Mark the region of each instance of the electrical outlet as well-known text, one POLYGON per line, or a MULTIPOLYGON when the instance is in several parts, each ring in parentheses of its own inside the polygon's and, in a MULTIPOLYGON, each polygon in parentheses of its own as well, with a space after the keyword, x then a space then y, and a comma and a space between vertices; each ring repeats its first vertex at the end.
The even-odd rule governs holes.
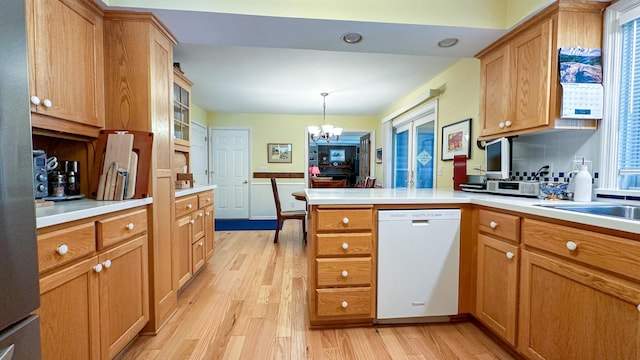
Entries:
POLYGON ((443 170, 442 166, 439 166, 438 169, 438 176, 442 176, 443 174, 443 170))

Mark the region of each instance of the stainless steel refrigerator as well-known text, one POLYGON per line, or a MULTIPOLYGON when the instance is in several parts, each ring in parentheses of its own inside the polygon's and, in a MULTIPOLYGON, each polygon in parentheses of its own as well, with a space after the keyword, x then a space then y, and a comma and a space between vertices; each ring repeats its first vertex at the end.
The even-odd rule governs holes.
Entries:
POLYGON ((29 99, 25 12, 25 0, 0 0, 0 360, 41 359, 39 317, 30 314, 39 307, 39 296, 33 175, 33 161, 29 99))

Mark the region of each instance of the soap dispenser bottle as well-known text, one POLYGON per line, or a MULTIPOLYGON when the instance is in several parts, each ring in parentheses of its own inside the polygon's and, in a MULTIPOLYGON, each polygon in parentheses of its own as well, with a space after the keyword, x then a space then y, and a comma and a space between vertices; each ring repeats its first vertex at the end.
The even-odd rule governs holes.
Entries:
POLYGON ((583 162, 580 169, 575 176, 574 179, 575 188, 574 193, 574 201, 585 202, 591 201, 592 195, 592 178, 583 160, 583 162))

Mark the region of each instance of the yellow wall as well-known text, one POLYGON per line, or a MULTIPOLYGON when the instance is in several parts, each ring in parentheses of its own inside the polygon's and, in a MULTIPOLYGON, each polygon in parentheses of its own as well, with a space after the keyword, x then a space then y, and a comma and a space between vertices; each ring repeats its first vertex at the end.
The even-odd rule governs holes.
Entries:
POLYGON ((206 127, 208 124, 208 115, 207 111, 203 109, 199 106, 196 104, 192 102, 190 107, 191 113, 191 117, 192 121, 202 125, 206 127))
POLYGON ((441 88, 445 90, 438 98, 438 128, 436 132, 437 141, 436 150, 436 169, 442 169, 442 175, 436 175, 436 187, 440 189, 453 189, 453 161, 441 161, 441 127, 468 118, 472 118, 472 137, 471 146, 472 150, 471 157, 467 164, 467 173, 472 174, 472 168, 484 163, 483 157, 484 153, 476 147, 475 143, 479 130, 479 104, 480 70, 479 60, 471 58, 461 60, 400 101, 385 113, 389 114, 405 105, 431 89, 441 88))
MULTIPOLYGON (((323 120, 320 115, 265 114, 210 113, 208 115, 208 125, 214 127, 250 128, 251 134, 251 172, 260 171, 260 167, 266 167, 269 172, 306 172, 305 157, 305 145, 306 127, 312 125, 320 125, 323 120), (292 143, 292 163, 268 163, 267 158, 267 143, 292 143)), ((353 130, 376 131, 376 137, 380 139, 379 118, 372 116, 332 116, 326 115, 326 123, 343 128, 347 131, 353 130)), ((380 140, 376 138, 376 144, 380 144, 380 140)))

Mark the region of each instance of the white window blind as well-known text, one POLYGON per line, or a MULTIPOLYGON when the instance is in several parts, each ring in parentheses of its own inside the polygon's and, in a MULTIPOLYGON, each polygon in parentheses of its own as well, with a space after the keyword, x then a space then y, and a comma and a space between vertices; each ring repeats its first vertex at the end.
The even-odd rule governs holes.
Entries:
POLYGON ((640 187, 640 64, 640 19, 636 19, 622 25, 622 57, 620 98, 619 111, 618 173, 619 187, 623 189, 636 189, 640 187))

